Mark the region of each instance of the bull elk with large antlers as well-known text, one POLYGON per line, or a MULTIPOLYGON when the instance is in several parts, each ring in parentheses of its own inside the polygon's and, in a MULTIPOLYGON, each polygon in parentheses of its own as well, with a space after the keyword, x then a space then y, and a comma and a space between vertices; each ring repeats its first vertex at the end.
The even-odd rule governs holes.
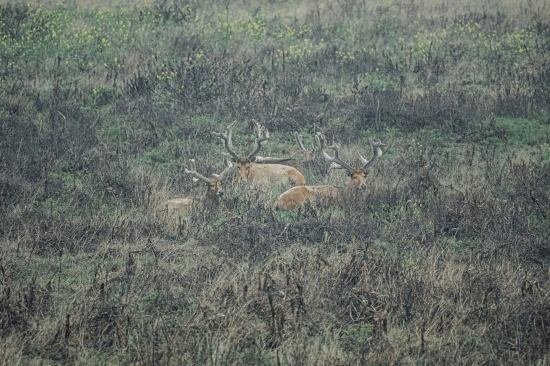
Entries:
POLYGON ((242 181, 255 182, 267 186, 271 186, 280 184, 305 185, 305 177, 296 169, 287 165, 277 164, 291 159, 286 159, 264 158, 257 156, 261 149, 264 143, 270 139, 269 132, 265 127, 261 125, 254 120, 251 121, 254 123, 256 137, 252 151, 248 156, 240 157, 234 150, 231 138, 233 128, 236 121, 227 126, 225 133, 219 132, 213 132, 214 135, 224 141, 224 146, 233 159, 237 166, 236 173, 236 179, 242 181))
POLYGON ((232 170, 233 165, 225 155, 224 160, 225 169, 218 175, 214 174, 212 178, 208 178, 197 172, 196 167, 195 159, 189 159, 190 165, 190 170, 185 169, 185 173, 191 175, 194 181, 202 181, 208 186, 207 191, 205 196, 201 197, 189 197, 172 199, 161 203, 154 211, 158 213, 166 216, 183 213, 189 210, 192 205, 201 205, 208 208, 215 208, 220 204, 224 193, 222 186, 222 181, 227 174, 232 170))
POLYGON ((339 151, 340 147, 336 144, 327 148, 334 150, 334 157, 330 157, 324 150, 323 155, 327 161, 332 163, 329 169, 346 169, 350 177, 350 181, 346 187, 337 187, 329 185, 315 186, 304 186, 291 188, 280 195, 275 202, 273 207, 277 210, 291 210, 299 208, 303 206, 307 200, 312 200, 320 198, 337 198, 345 189, 357 189, 362 190, 367 188, 366 179, 366 170, 376 159, 382 155, 381 147, 386 146, 379 141, 374 141, 369 138, 369 142, 373 150, 373 157, 369 160, 365 159, 358 153, 363 165, 361 169, 355 169, 350 165, 346 163, 339 158, 339 151))

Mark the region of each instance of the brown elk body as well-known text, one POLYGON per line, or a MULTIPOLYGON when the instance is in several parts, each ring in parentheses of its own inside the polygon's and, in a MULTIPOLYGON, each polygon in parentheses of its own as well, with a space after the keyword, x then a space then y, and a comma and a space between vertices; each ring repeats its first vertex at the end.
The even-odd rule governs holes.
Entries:
POLYGON ((237 166, 235 178, 240 181, 254 182, 266 186, 272 186, 281 184, 290 185, 305 185, 305 178, 298 170, 290 166, 279 164, 276 162, 284 162, 291 159, 264 158, 257 156, 264 142, 270 139, 268 131, 254 120, 256 138, 252 152, 247 157, 241 157, 234 151, 231 139, 232 129, 235 122, 227 126, 225 133, 215 133, 213 134, 223 140, 226 149, 232 157, 237 166))
POLYGON ((323 151, 324 158, 332 163, 331 168, 336 169, 346 169, 350 177, 350 181, 346 187, 337 187, 329 185, 295 187, 288 190, 281 194, 276 200, 274 204, 274 209, 279 210, 294 210, 302 207, 308 200, 312 201, 320 198, 331 199, 336 198, 345 190, 354 189, 359 190, 363 190, 367 188, 366 179, 366 170, 376 159, 382 155, 382 151, 379 147, 386 146, 379 141, 375 142, 369 138, 370 145, 377 150, 370 160, 366 160, 359 154, 360 159, 363 163, 363 167, 359 169, 354 169, 348 164, 339 159, 339 147, 336 145, 328 147, 334 150, 335 156, 331 157, 323 151))
POLYGON ((237 160, 236 179, 242 181, 254 182, 262 185, 269 186, 281 184, 290 185, 305 185, 305 179, 301 173, 296 169, 290 166, 279 164, 259 164, 251 162, 248 158, 242 157, 237 160))

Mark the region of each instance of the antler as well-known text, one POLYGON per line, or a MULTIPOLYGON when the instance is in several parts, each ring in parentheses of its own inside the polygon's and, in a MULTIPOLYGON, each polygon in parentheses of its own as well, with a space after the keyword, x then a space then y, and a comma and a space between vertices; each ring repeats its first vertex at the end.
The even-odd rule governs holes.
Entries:
MULTIPOLYGON (((296 130, 295 133, 295 137, 299 148, 301 152, 306 153, 309 151, 304 147, 301 134, 300 136, 296 130)), ((316 137, 317 139, 317 136, 316 137)))
POLYGON ((330 168, 342 168, 348 170, 349 173, 352 174, 354 170, 350 165, 344 162, 340 159, 339 158, 339 149, 340 149, 339 145, 335 144, 327 148, 334 150, 334 157, 330 157, 323 149, 323 155, 326 160, 333 163, 330 168))
POLYGON ((195 159, 189 159, 190 163, 190 170, 185 169, 185 173, 190 175, 199 180, 201 180, 207 182, 209 181, 209 179, 200 174, 196 171, 196 166, 195 159))
POLYGON ((256 156, 254 162, 254 163, 261 164, 278 164, 291 161, 295 159, 291 158, 280 158, 266 157, 256 156))
POLYGON ((374 141, 370 138, 369 137, 369 142, 373 150, 373 157, 369 160, 366 159, 362 157, 360 153, 358 152, 359 157, 363 165, 364 170, 374 162, 378 157, 382 156, 382 150, 379 148, 387 146, 384 144, 379 140, 374 141), (375 155, 374 150, 374 149, 375 147, 377 151, 375 155))
POLYGON ((215 174, 213 176, 221 180, 232 170, 233 166, 233 165, 229 160, 228 155, 230 154, 223 154, 224 156, 224 164, 225 168, 224 169, 219 175, 215 174))
MULTIPOLYGON (((254 132, 257 138, 268 137, 269 139, 269 132, 265 127, 260 124, 254 119, 252 119, 252 123, 254 124, 254 132)), ((260 144, 262 145, 262 146, 266 144, 264 143, 260 144)))
POLYGON ((256 156, 260 151, 263 145, 263 142, 268 140, 270 139, 269 132, 265 127, 259 124, 256 120, 252 119, 252 121, 254 125, 254 129, 256 137, 254 147, 252 151, 248 156, 249 161, 252 162, 254 161, 256 156))
POLYGON ((317 132, 315 136, 315 140, 317 144, 319 151, 323 151, 325 148, 326 142, 326 138, 324 134, 320 132, 317 132))
POLYGON ((239 157, 235 152, 233 148, 231 136, 232 134, 232 130, 237 121, 234 121, 234 122, 228 125, 225 133, 219 132, 212 132, 213 134, 214 135, 223 140, 224 140, 224 145, 226 149, 236 162, 239 158, 239 157))

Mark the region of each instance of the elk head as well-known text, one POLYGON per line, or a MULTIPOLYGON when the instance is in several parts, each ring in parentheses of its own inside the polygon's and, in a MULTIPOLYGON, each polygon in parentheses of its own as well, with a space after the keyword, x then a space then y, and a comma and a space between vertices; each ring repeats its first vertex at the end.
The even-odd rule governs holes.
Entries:
POLYGON ((350 181, 347 186, 348 188, 363 189, 367 189, 366 180, 366 170, 376 159, 382 155, 382 151, 380 147, 384 147, 385 146, 380 140, 374 141, 369 137, 369 142, 373 150, 373 155, 370 160, 365 159, 358 153, 360 159, 363 165, 362 168, 355 169, 350 165, 346 163, 339 158, 339 150, 340 148, 337 144, 327 147, 334 150, 334 157, 330 157, 323 149, 323 155, 327 161, 332 163, 329 169, 346 169, 350 177, 350 181), (376 147, 376 154, 374 151, 376 147))
POLYGON ((208 186, 206 197, 209 198, 213 198, 217 196, 223 196, 224 192, 222 186, 222 181, 226 175, 230 172, 233 167, 232 163, 228 159, 227 155, 224 155, 224 164, 225 168, 219 175, 214 173, 212 178, 207 178, 197 172, 196 168, 196 164, 194 159, 189 159, 190 163, 190 170, 185 169, 185 173, 190 175, 193 177, 193 181, 197 182, 200 181, 204 182, 208 186))
POLYGON ((166 218, 170 217, 174 218, 186 212, 194 205, 205 205, 210 208, 217 207, 224 192, 223 191, 221 182, 228 173, 233 167, 226 156, 224 159, 225 168, 220 175, 213 174, 213 178, 207 178, 197 172, 196 167, 195 159, 190 159, 190 169, 185 169, 185 173, 192 176, 194 182, 202 181, 208 186, 206 196, 200 197, 189 197, 170 199, 159 204, 155 210, 158 214, 162 214, 166 218))

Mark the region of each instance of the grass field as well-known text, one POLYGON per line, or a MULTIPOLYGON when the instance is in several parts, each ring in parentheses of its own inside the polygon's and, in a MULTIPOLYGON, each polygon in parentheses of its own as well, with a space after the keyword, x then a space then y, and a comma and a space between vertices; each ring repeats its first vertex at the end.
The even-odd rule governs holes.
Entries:
POLYGON ((209 364, 213 365, 484 364, 550 365, 550 2, 539 0, 523 3, 487 0, 473 2, 357 0, 327 1, 90 1, 0 1, 0 364, 209 364), (273 200, 288 187, 259 188, 227 179, 223 182, 229 209, 197 208, 172 220, 154 214, 154 207, 168 198, 205 195, 206 187, 185 173, 189 159, 196 159, 198 172, 206 176, 222 172, 224 146, 213 134, 237 119, 233 135, 234 148, 244 155, 254 140, 252 118, 268 128, 272 138, 261 151, 262 156, 289 157, 311 185, 345 185, 348 179, 343 172, 330 172, 322 155, 305 162, 293 138, 297 130, 309 148, 317 131, 342 146, 340 157, 357 167, 356 151, 369 156, 368 137, 380 139, 388 146, 368 172, 368 189, 308 205, 296 212, 272 211, 273 200))

